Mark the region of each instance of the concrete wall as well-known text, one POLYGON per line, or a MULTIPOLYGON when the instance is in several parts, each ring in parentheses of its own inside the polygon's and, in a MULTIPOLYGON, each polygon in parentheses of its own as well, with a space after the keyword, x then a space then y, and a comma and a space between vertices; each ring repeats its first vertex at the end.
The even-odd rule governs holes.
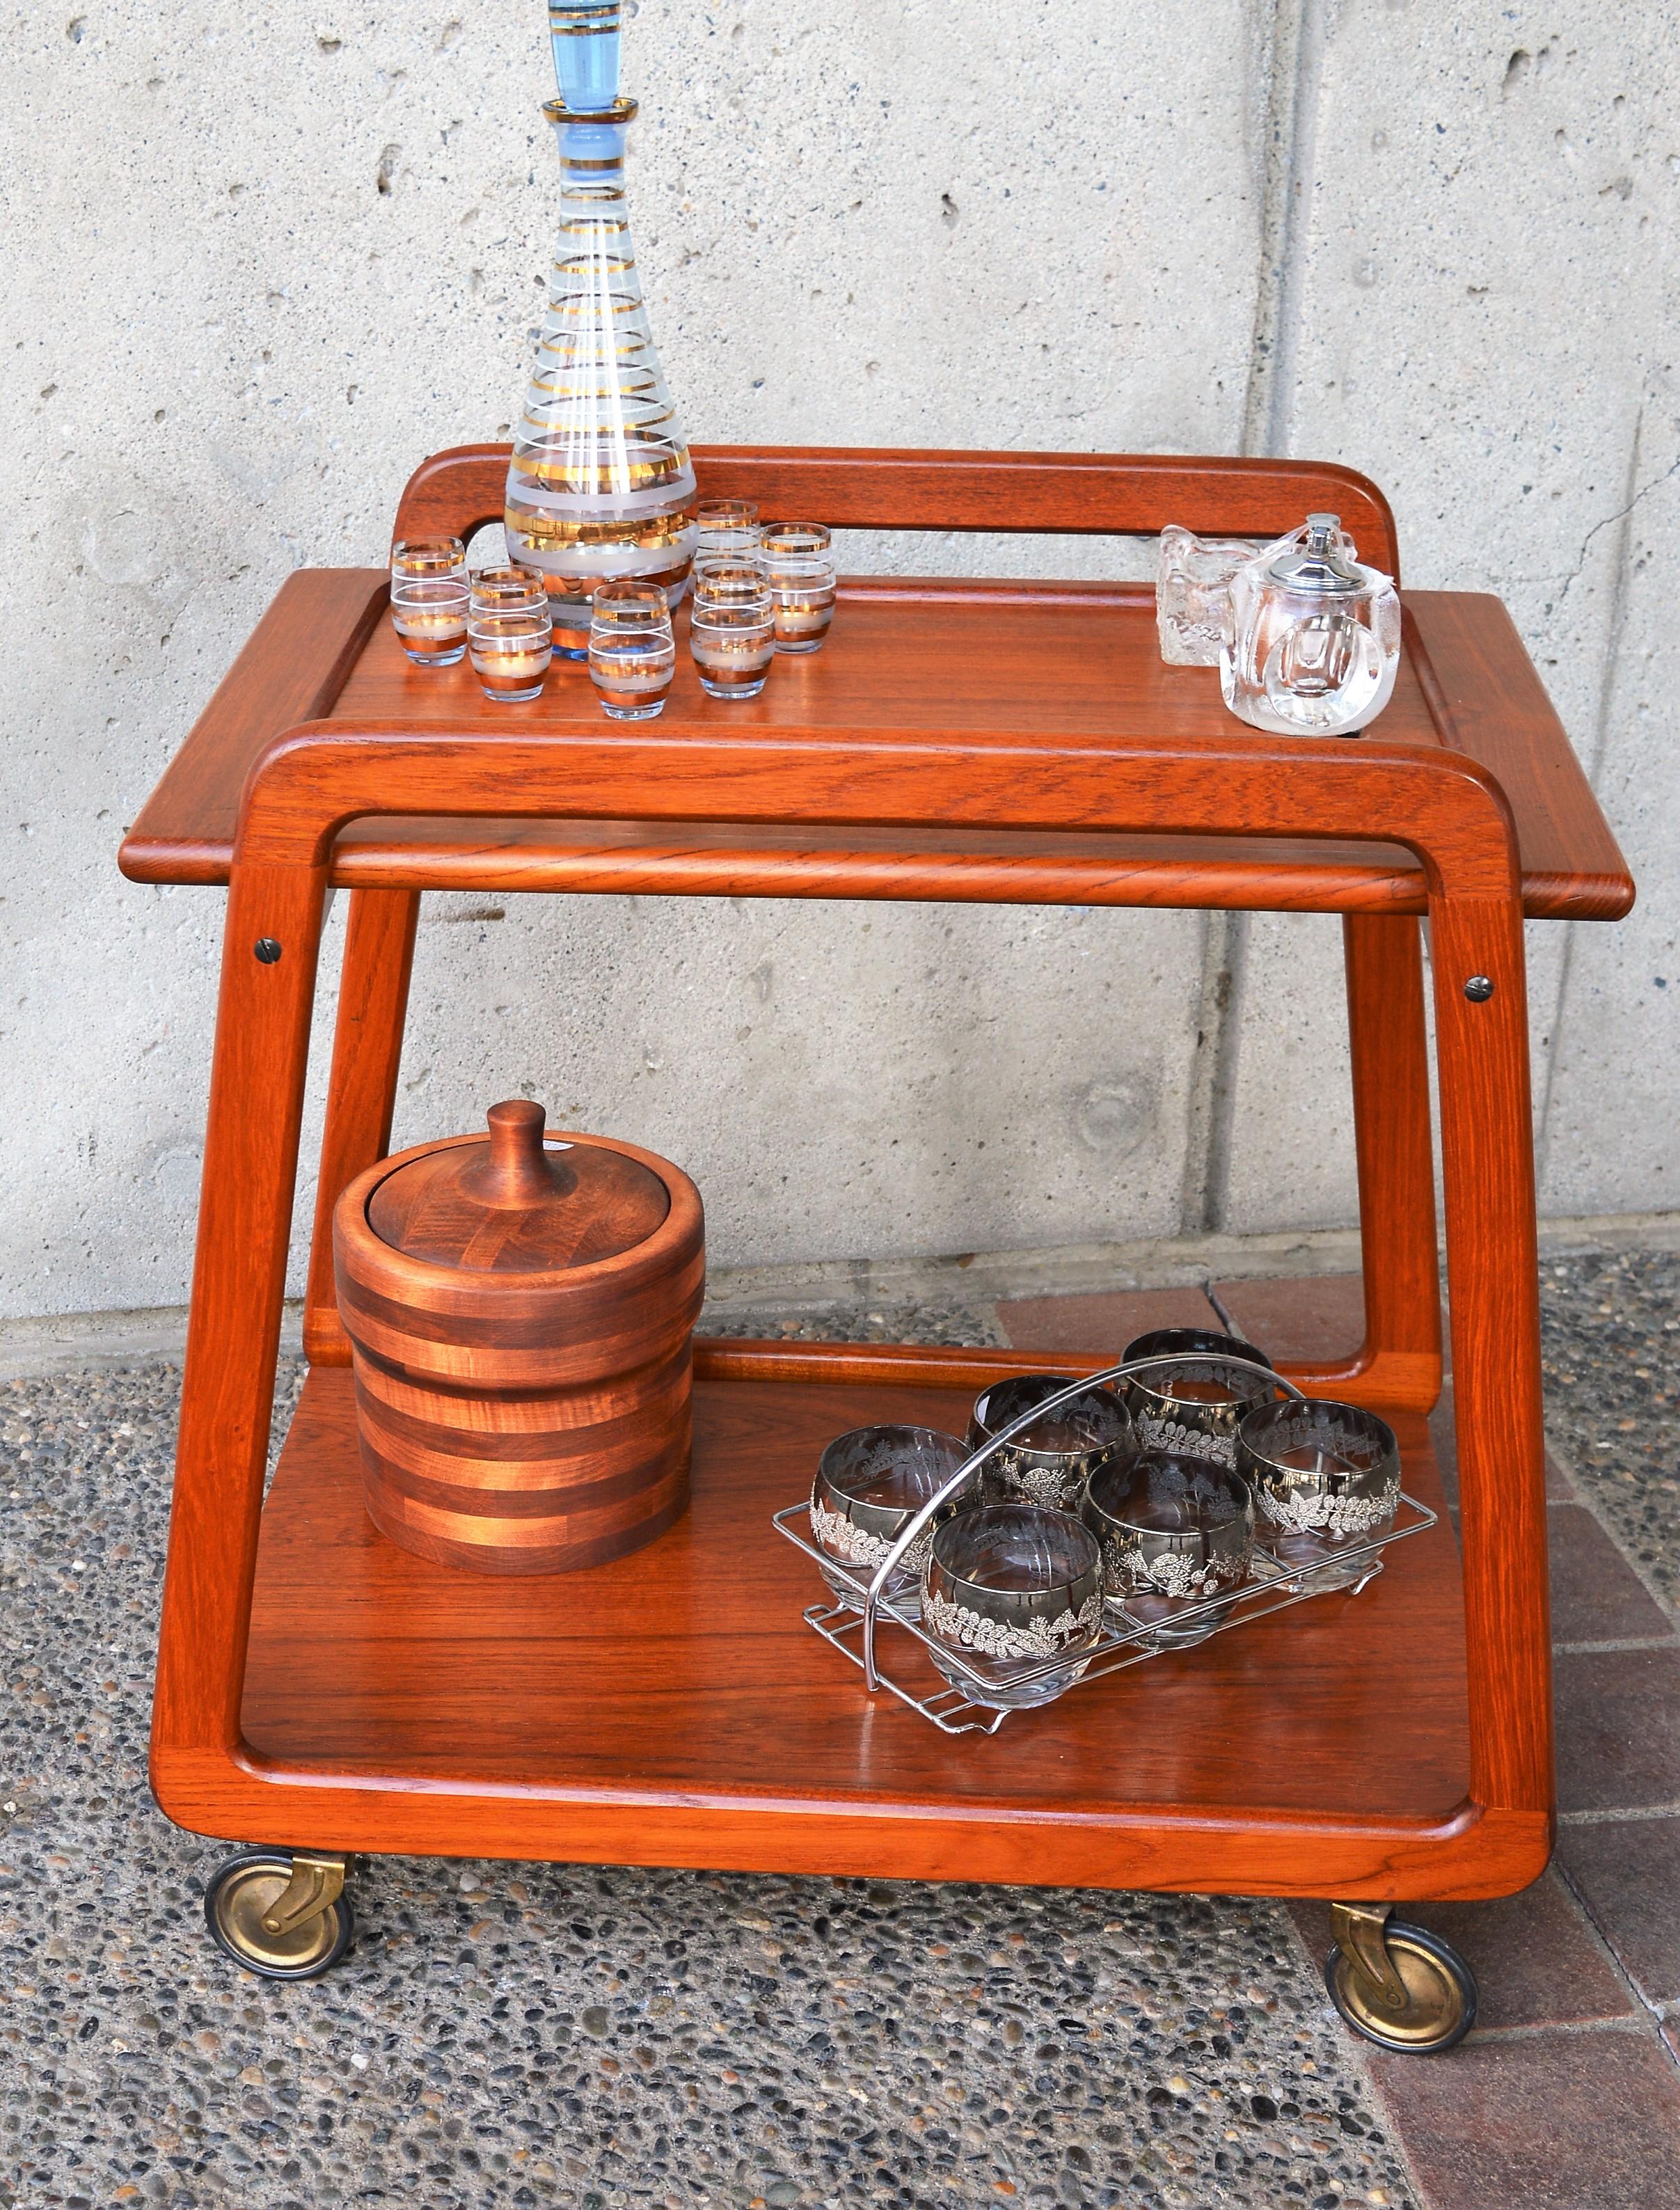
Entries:
MULTIPOLYGON (((669 377, 696 439, 1293 452, 1346 459, 1390 489, 1413 584, 1494 588, 1509 600, 1643 885, 1640 909, 1619 928, 1534 931, 1532 981, 1544 1199, 1565 1213, 1672 1207, 1680 989, 1675 852, 1680 408, 1672 363, 1680 72, 1667 9, 1454 0, 1266 0, 858 4, 821 0, 645 0, 627 38, 626 85, 643 100, 632 173, 641 257, 669 377)), ((280 580, 296 565, 377 562, 401 481, 425 450, 505 430, 522 382, 553 202, 541 0, 313 0, 310 9, 230 0, 69 0, 13 15, 2 33, 9 138, 0 465, 15 621, 3 709, 0 1316, 172 1304, 186 1284, 219 940, 220 897, 126 887, 112 866, 117 839, 280 580)), ((467 1126, 486 1101, 530 1086, 560 1114, 668 1149, 702 1180, 720 1261, 941 1251, 1336 1223, 1351 1216, 1351 1163, 1334 923, 1006 910, 437 899, 423 927, 399 1137, 467 1126)), ((879 549, 900 565, 1024 564, 999 547, 900 543, 879 549)), ((1102 572, 1132 548, 1033 546, 1039 572, 1102 572)))

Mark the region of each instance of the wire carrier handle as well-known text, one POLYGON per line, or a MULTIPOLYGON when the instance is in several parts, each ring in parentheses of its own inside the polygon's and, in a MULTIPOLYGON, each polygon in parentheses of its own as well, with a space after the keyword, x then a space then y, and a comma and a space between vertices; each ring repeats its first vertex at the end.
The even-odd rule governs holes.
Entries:
POLYGON ((1061 1391, 1020 1415, 972 1454, 910 1518, 870 1582, 864 1612, 863 1661, 867 1691, 873 1693, 882 1683, 875 1664, 875 1635, 879 1597, 902 1557, 943 1503, 958 1491, 995 1452, 1019 1434, 1089 1389, 1163 1365, 1215 1364, 1226 1368, 1241 1368, 1260 1375, 1298 1401, 1306 1402, 1305 1393, 1269 1365, 1227 1352, 1201 1351, 1165 1354, 1124 1362, 1080 1378, 1061 1391))

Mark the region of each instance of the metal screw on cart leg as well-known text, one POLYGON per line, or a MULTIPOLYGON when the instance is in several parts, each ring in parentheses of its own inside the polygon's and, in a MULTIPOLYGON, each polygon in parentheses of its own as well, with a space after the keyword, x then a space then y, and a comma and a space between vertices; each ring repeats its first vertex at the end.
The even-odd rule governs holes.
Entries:
POLYGON ((259 962, 265 964, 273 964, 278 962, 282 955, 282 947, 279 941, 270 937, 263 937, 257 939, 254 946, 254 955, 259 962))
POLYGON ((1400 2053, 1438 2053, 1456 2045, 1473 2025, 1478 1996, 1469 1965, 1448 1943, 1424 1929, 1392 1917, 1389 1905, 1335 1905, 1331 1911, 1335 1939, 1324 1967, 1327 1988, 1336 2010, 1357 2032, 1382 2047, 1400 2053))
POLYGON ((249 1970, 268 1978, 290 1981, 313 1978, 326 1971, 348 1949, 353 1933, 353 1913, 343 1891, 347 1858, 337 1854, 253 1850, 239 1852, 220 1866, 206 1889, 205 1906, 208 1928, 219 1946, 249 1970))
POLYGON ((1476 975, 1467 979, 1464 985, 1464 993, 1466 999, 1477 1004, 1489 1000, 1494 993, 1495 986, 1492 979, 1484 975, 1476 975))

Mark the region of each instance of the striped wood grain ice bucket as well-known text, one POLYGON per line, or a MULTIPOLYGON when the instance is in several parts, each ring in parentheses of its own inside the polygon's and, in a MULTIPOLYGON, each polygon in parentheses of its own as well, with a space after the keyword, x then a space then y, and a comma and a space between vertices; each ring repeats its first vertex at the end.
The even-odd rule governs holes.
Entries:
POLYGON ((692 1333, 704 1291, 703 1212, 697 1188, 677 1168, 648 1152, 600 1137, 545 1137, 542 1107, 520 1100, 491 1108, 488 1135, 424 1144, 379 1162, 346 1188, 334 1211, 334 1254, 339 1307, 352 1344, 367 1507, 391 1541, 421 1555, 489 1573, 556 1573, 605 1561, 649 1543, 681 1515, 688 1501, 692 1333))

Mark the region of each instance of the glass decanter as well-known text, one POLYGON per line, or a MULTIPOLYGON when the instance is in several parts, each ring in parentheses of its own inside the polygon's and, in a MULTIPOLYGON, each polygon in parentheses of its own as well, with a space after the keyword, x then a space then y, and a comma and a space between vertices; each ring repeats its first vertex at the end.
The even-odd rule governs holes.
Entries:
POLYGON ((509 559, 542 572, 551 598, 557 651, 574 659, 587 658, 593 589, 604 579, 631 579, 661 585, 673 607, 685 589, 693 553, 695 478, 649 327, 632 245, 623 178, 625 134, 637 104, 617 93, 619 0, 550 0, 550 24, 561 97, 543 110, 556 130, 562 178, 561 221, 533 368, 509 468, 504 517, 509 559))
POLYGON ((1238 571, 1231 583, 1230 628, 1220 654, 1220 683, 1225 703, 1236 716, 1255 727, 1278 734, 1349 734, 1364 730, 1389 702, 1398 672, 1400 637, 1400 604, 1391 578, 1358 562, 1334 515, 1316 514, 1288 540, 1238 571))

